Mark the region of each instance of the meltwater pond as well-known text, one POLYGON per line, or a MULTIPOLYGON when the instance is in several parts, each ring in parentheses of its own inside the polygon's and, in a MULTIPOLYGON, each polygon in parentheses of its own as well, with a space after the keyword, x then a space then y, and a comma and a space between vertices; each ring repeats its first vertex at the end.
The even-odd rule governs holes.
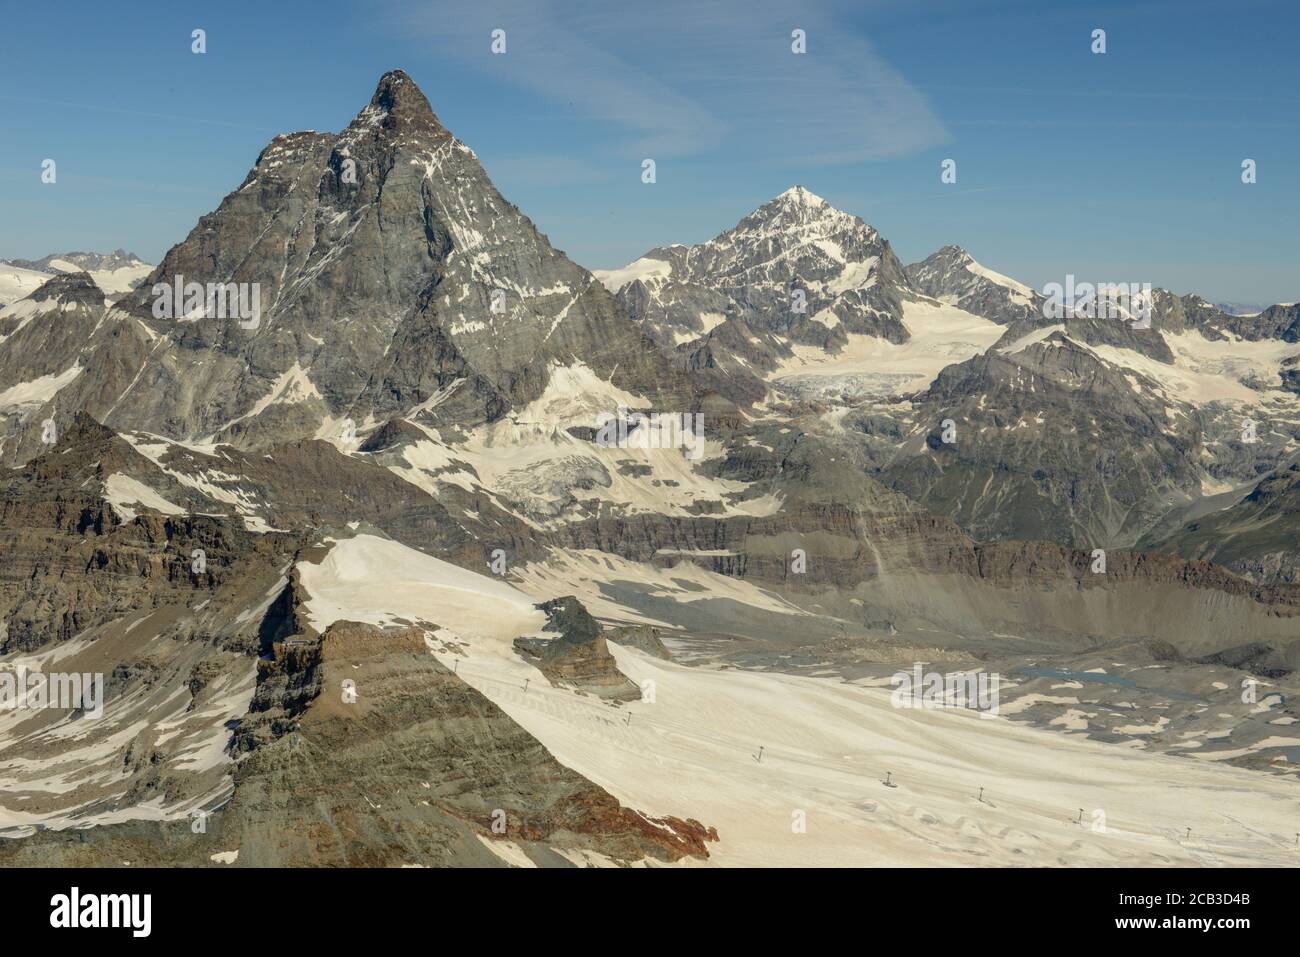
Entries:
POLYGON ((1017 668, 1013 673, 1019 676, 1031 678, 1050 678, 1115 685, 1134 688, 1136 690, 1153 692, 1173 698, 1198 701, 1204 700, 1203 696, 1175 689, 1142 685, 1125 676, 1093 671, 1077 671, 1065 669, 1039 668, 1017 668))

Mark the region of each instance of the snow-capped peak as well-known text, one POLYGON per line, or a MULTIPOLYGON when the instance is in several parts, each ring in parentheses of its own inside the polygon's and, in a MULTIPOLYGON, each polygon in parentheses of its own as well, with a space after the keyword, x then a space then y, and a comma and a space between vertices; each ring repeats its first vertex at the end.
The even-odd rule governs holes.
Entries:
POLYGON ((740 286, 784 290, 793 283, 822 295, 835 296, 851 289, 863 290, 875 285, 882 258, 895 263, 895 272, 902 272, 876 230, 859 218, 841 210, 800 185, 795 185, 745 216, 734 227, 698 245, 659 247, 623 269, 602 271, 596 275, 613 291, 635 280, 655 284, 668 278, 726 288, 740 286))
POLYGON ((973 276, 1010 290, 1014 295, 1031 298, 1034 294, 1030 287, 1016 280, 987 268, 976 260, 962 247, 951 244, 943 247, 924 261, 908 267, 909 274, 928 294, 937 295, 965 292, 973 276))
POLYGON ((783 246, 798 245, 820 238, 829 238, 852 234, 871 244, 879 241, 876 231, 857 217, 838 209, 821 197, 796 184, 744 217, 736 226, 712 240, 714 244, 778 243, 783 246))
POLYGON ((1031 315, 1037 295, 1028 285, 983 266, 962 247, 951 244, 943 247, 921 262, 908 265, 905 270, 915 286, 926 294, 951 304, 956 304, 975 314, 1001 322, 1031 315))
POLYGON ((974 262, 973 258, 963 247, 953 244, 948 244, 943 247, 934 254, 934 258, 938 258, 950 262, 963 265, 974 262))
POLYGON ((829 206, 828 202, 823 198, 811 192, 801 185, 797 185, 788 189, 776 197, 776 201, 783 202, 787 204, 818 208, 829 206))

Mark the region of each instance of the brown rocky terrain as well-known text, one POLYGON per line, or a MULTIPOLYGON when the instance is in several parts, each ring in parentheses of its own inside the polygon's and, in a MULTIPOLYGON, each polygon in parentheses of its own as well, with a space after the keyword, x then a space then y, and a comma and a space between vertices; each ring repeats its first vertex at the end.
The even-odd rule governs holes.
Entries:
POLYGON ((543 866, 568 866, 588 852, 613 861, 704 859, 717 833, 693 821, 648 819, 559 764, 535 739, 429 655, 419 628, 384 632, 371 626, 338 622, 305 653, 301 646, 279 645, 272 669, 289 673, 318 672, 312 683, 318 694, 301 696, 302 710, 276 739, 258 745, 236 770, 233 797, 210 815, 203 832, 195 833, 190 823, 128 823, 100 827, 88 842, 84 833, 44 831, 26 840, 0 842, 0 861, 7 865, 211 865, 214 855, 236 851, 240 866, 500 866, 504 859, 490 848, 501 843, 524 861, 543 866), (354 682, 355 700, 343 692, 342 681, 354 682))
POLYGON ((144 476, 179 503, 188 500, 184 490, 163 476, 121 439, 83 414, 53 449, 33 461, 26 470, 10 472, 0 479, 0 585, 0 652, 32 651, 52 641, 69 639, 90 628, 134 611, 171 602, 186 602, 220 587, 240 565, 266 561, 278 551, 275 540, 258 540, 233 518, 192 512, 170 515, 144 511, 126 520, 105 500, 104 483, 112 475, 144 476), (204 552, 203 571, 195 571, 194 550, 204 552))
POLYGON ((617 665, 607 648, 605 636, 600 626, 576 598, 569 596, 542 603, 539 607, 547 614, 547 630, 558 633, 558 637, 545 639, 525 638, 515 639, 515 647, 524 657, 536 661, 539 668, 551 683, 557 686, 568 687, 609 700, 631 700, 641 696, 637 687, 618 671, 617 665))

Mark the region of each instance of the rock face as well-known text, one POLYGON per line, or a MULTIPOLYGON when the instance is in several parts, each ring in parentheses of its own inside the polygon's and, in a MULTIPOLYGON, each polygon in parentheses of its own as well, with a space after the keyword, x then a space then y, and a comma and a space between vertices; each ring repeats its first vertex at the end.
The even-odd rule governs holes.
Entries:
POLYGON ((663 643, 661 630, 647 624, 638 626, 626 626, 606 629, 606 635, 608 639, 620 645, 635 648, 655 657, 665 660, 672 660, 672 654, 663 643))
POLYGON ((1185 556, 1217 562, 1252 579, 1264 582, 1300 582, 1300 464, 1294 464, 1269 474, 1233 505, 1183 524, 1168 534, 1151 534, 1142 544, 1147 547, 1171 551, 1185 556))
POLYGON ((45 421, 55 409, 52 399, 64 388, 88 371, 82 364, 85 344, 92 336, 105 307, 104 294, 85 272, 57 276, 47 281, 24 299, 0 310, 0 435, 17 435, 20 441, 4 440, 0 452, 12 458, 28 458, 48 448, 45 421), (21 440, 24 428, 28 433, 26 442, 21 440))
POLYGON ((53 641, 64 640, 132 611, 177 601, 220 587, 233 568, 248 560, 259 546, 239 522, 216 516, 185 513, 186 491, 164 477, 117 435, 81 415, 56 446, 21 472, 12 472, 0 480, 0 614, 0 654, 33 651, 53 641), (161 486, 183 505, 170 515, 147 511, 130 516, 110 502, 117 481, 127 488, 161 486), (197 548, 205 553, 202 570, 195 572, 192 555, 197 548))
POLYGON ((0 718, 0 826, 10 838, 37 823, 52 827, 89 826, 130 815, 143 804, 177 817, 229 795, 231 767, 221 755, 231 735, 225 726, 245 713, 253 687, 256 655, 280 621, 272 598, 282 589, 281 571, 294 550, 293 535, 253 535, 234 516, 150 508, 158 487, 183 504, 187 490, 159 471, 120 437, 83 416, 44 454, 0 482, 0 671, 103 675, 102 713, 92 716, 64 709, 4 711, 0 718))
POLYGON ((1199 516, 1215 508, 1206 490, 1250 487, 1271 470, 1288 465, 1298 444, 1292 399, 1287 393, 1289 359, 1281 344, 1255 353, 1266 357, 1256 362, 1242 361, 1243 340, 1191 318, 1196 308, 1156 290, 1153 329, 1135 331, 1128 322, 1102 319, 1069 320, 1033 331, 1014 323, 994 349, 944 370, 901 419, 912 444, 880 442, 885 480, 936 510, 952 515, 979 538, 1043 538, 1080 547, 1162 542, 1182 515, 1199 516), (936 423, 950 418, 973 443, 935 445, 936 423), (1159 327, 1162 308, 1182 329, 1159 327), (917 436, 929 437, 930 455, 925 454, 917 436), (1016 506, 1002 509, 994 500, 1000 496, 1016 506), (942 468, 944 461, 964 463, 955 470, 942 468))
POLYGON ((1216 326, 1222 331, 1252 341, 1271 339, 1292 343, 1300 341, 1300 303, 1271 305, 1258 314, 1249 316, 1218 314, 1216 326))
MULTIPOLYGON (((576 354, 596 373, 670 411, 689 412, 694 400, 689 385, 648 343, 599 282, 552 247, 527 218, 498 194, 471 151, 442 126, 409 76, 396 70, 382 78, 370 102, 342 134, 298 133, 278 137, 263 151, 244 183, 167 255, 148 281, 105 315, 98 333, 83 343, 80 376, 60 391, 56 417, 81 408, 115 429, 137 429, 177 439, 215 437, 247 448, 364 428, 436 400, 440 416, 461 425, 493 420, 541 395, 556 366, 569 365, 576 354), (170 318, 161 291, 179 283, 238 284, 250 315, 220 319, 172 302, 170 318)), ((0 379, 0 390, 32 377, 30 368, 0 379)), ((0 342, 0 369, 5 361, 8 342, 0 342)), ((29 441, 14 456, 33 451, 29 441)))
POLYGON ((1175 502, 1187 502, 1200 490, 1203 417, 1193 413, 1170 417, 1166 404, 1158 400, 1160 383, 1101 361, 1096 354, 1062 332, 1009 354, 993 351, 945 369, 915 405, 919 434, 882 470, 886 482, 940 514, 950 515, 978 539, 1037 539, 1102 547, 1134 544, 1175 502), (944 421, 954 423, 953 441, 943 441, 944 421))
POLYGON ((371 457, 351 456, 322 440, 303 440, 270 447, 266 452, 244 452, 229 446, 207 451, 132 434, 133 448, 149 455, 155 472, 182 488, 171 501, 196 500, 197 512, 234 512, 250 530, 344 527, 359 520, 373 524, 395 539, 444 554, 459 562, 476 565, 488 558, 489 542, 509 545, 522 558, 534 554, 529 527, 487 498, 453 488, 437 497, 405 481, 371 457))
POLYGON ((575 597, 569 596, 542 603, 538 607, 547 614, 547 629, 559 634, 553 639, 516 639, 515 646, 524 655, 537 661, 539 669, 556 686, 569 687, 608 700, 633 700, 641 697, 638 688, 619 671, 615 659, 609 651, 602 628, 575 597))
POLYGON ((598 273, 628 311, 670 356, 700 381, 738 401, 753 401, 766 393, 756 375, 771 371, 796 343, 837 351, 854 332, 901 343, 909 336, 901 321, 903 300, 916 294, 887 241, 859 218, 845 213, 798 185, 770 201, 712 240, 695 246, 674 245, 655 249, 623 269, 598 273))

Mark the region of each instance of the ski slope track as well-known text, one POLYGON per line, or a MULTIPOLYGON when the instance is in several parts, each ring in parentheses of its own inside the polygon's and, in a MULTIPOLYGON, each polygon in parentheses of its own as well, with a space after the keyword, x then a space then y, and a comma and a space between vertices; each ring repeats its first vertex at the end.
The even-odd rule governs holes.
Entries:
POLYGON ((620 669, 643 689, 642 700, 617 708, 549 685, 539 671, 512 651, 514 631, 542 625, 527 595, 501 582, 415 553, 398 544, 363 536, 332 542, 330 556, 318 566, 299 565, 313 625, 319 628, 338 620, 427 622, 431 653, 509 714, 563 763, 647 815, 694 817, 719 830, 708 862, 726 866, 996 865, 1059 866, 1294 865, 1299 857, 1294 847, 1294 786, 1233 767, 1161 757, 961 711, 894 708, 887 689, 791 675, 691 668, 611 644, 620 669), (792 827, 802 811, 807 830, 792 827), (884 786, 887 771, 897 787, 884 786))

